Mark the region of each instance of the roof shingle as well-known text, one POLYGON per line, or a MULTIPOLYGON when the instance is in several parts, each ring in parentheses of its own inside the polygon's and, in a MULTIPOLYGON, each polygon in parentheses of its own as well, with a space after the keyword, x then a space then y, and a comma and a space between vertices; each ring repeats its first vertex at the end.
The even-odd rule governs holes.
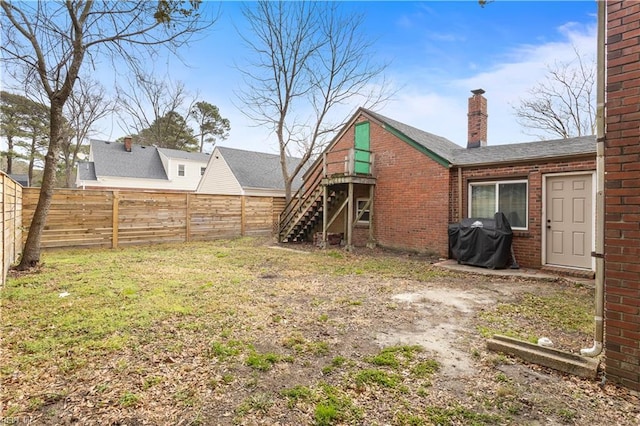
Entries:
MULTIPOLYGON (((219 146, 218 149, 229 166, 240 185, 244 188, 264 188, 285 190, 279 155, 243 150, 219 146)), ((292 174, 295 167, 300 163, 300 158, 288 157, 288 172, 292 174)), ((300 178, 301 172, 291 186, 294 191, 298 189, 302 182, 300 178)))
POLYGON ((400 132, 418 144, 448 161, 452 165, 463 166, 527 161, 532 160, 540 160, 581 155, 596 154, 596 137, 592 135, 572 138, 488 146, 467 149, 460 146, 443 137, 432 134, 376 113, 363 109, 365 113, 400 132))
POLYGON ((170 158, 181 159, 199 162, 208 162, 210 155, 205 153, 184 151, 180 150, 165 148, 159 148, 158 146, 157 151, 170 158))
POLYGON ((92 153, 96 176, 130 177, 135 178, 158 179, 168 179, 156 147, 152 147, 137 145, 133 144, 131 152, 125 151, 124 144, 116 142, 112 142, 96 140, 91 140, 91 153, 92 153))

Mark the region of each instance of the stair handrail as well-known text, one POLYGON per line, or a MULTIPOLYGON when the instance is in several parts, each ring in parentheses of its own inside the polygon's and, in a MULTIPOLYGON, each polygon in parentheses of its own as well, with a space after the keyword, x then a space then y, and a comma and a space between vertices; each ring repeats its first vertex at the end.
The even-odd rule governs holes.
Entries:
POLYGON ((279 236, 282 232, 296 216, 297 211, 302 212, 302 206, 311 195, 317 188, 325 174, 313 172, 314 179, 310 181, 308 186, 306 182, 299 188, 286 205, 281 216, 281 220, 279 226, 279 236))
POLYGON ((291 203, 291 207, 286 216, 280 221, 279 234, 281 237, 290 232, 292 227, 300 220, 313 204, 313 201, 317 200, 321 196, 320 191, 317 189, 303 197, 297 198, 295 203, 291 203))

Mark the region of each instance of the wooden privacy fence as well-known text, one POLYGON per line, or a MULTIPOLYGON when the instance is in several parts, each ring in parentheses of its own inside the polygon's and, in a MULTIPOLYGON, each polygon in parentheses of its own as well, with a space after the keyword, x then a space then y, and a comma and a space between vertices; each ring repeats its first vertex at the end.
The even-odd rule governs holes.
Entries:
POLYGON ((0 216, 2 227, 0 232, 2 237, 2 244, 0 257, 2 261, 2 269, 0 285, 4 285, 6 280, 6 275, 9 268, 17 259, 22 249, 22 195, 23 191, 22 186, 14 181, 3 172, 0 172, 0 216))
MULTIPOLYGON (((57 189, 54 194, 50 210, 47 217, 41 243, 41 248, 68 247, 116 247, 123 245, 212 240, 219 238, 258 235, 271 235, 277 227, 277 219, 284 205, 284 199, 271 197, 233 196, 168 192, 151 192, 116 190, 75 190, 57 189)), ((26 236, 39 196, 39 188, 25 188, 23 192, 23 220, 26 236)))

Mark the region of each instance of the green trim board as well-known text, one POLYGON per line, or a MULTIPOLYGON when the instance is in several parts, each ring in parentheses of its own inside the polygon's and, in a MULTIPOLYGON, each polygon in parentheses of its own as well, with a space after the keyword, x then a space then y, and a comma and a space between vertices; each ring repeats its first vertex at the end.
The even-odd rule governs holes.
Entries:
POLYGON ((355 124, 354 139, 355 156, 354 172, 360 174, 370 174, 370 123, 368 122, 363 122, 355 124))

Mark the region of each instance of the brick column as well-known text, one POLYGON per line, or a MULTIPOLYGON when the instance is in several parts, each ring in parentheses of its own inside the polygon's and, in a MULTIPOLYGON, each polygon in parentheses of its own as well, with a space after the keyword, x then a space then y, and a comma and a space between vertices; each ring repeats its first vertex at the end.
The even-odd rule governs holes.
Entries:
POLYGON ((607 379, 636 391, 640 391, 640 1, 607 1, 607 58, 605 171, 605 357, 607 379))

